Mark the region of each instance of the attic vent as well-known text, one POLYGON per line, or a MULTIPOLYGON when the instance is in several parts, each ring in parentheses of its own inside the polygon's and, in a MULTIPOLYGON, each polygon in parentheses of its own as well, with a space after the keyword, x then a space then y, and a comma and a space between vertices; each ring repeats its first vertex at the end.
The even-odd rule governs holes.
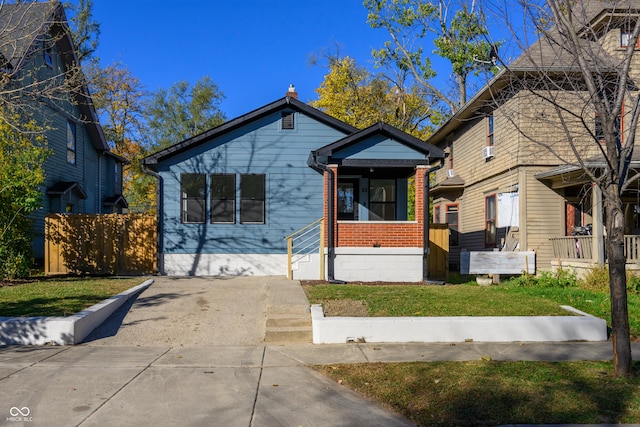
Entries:
POLYGON ((281 127, 283 130, 288 129, 294 129, 294 113, 292 112, 283 112, 282 115, 282 120, 281 127))

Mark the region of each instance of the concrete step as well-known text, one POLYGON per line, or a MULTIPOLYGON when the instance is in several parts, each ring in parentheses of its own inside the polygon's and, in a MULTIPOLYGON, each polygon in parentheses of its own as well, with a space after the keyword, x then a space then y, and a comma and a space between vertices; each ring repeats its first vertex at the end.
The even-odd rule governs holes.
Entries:
POLYGON ((310 305, 308 304, 285 305, 279 304, 268 306, 266 311, 269 318, 274 317, 310 317, 310 305))
POLYGON ((265 334, 264 342, 269 343, 311 343, 313 335, 311 327, 280 327, 276 328, 268 328, 265 334))
POLYGON ((310 317, 293 317, 295 318, 287 317, 281 318, 268 318, 266 325, 267 329, 273 328, 288 327, 306 327, 311 328, 312 324, 310 317))

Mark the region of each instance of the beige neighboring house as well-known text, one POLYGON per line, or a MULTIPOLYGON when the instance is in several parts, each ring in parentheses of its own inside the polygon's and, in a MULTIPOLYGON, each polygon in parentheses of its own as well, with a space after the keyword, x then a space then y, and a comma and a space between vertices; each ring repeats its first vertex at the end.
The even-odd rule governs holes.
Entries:
MULTIPOLYGON (((541 39, 498 74, 427 141, 448 153, 447 165, 436 173, 436 185, 430 190, 434 200, 434 223, 448 223, 451 231, 449 260, 451 271, 460 271, 460 251, 536 251, 536 271, 553 269, 559 265, 575 267, 579 274, 583 267, 605 262, 604 244, 603 207, 599 189, 592 185, 571 149, 553 106, 514 84, 517 79, 535 79, 540 67, 563 78, 573 56, 562 53, 562 47, 541 39), (591 235, 577 237, 574 232, 587 225, 593 226, 591 235)), ((614 68, 623 56, 629 29, 625 24, 630 16, 640 16, 640 0, 611 2, 585 2, 584 44, 598 51, 598 65, 614 68), (597 35, 587 40, 587 35, 597 35)), ((600 131, 597 117, 593 109, 585 109, 584 93, 570 88, 565 80, 564 88, 553 93, 567 110, 575 113, 574 123, 568 123, 579 154, 591 170, 598 170, 604 162, 594 138, 600 131)), ((640 224, 640 190, 635 183, 635 188, 624 193, 628 267, 638 263, 640 224)), ((628 138, 629 107, 620 118, 620 138, 628 138)), ((630 166, 633 175, 640 170, 640 156, 636 156, 630 166)))

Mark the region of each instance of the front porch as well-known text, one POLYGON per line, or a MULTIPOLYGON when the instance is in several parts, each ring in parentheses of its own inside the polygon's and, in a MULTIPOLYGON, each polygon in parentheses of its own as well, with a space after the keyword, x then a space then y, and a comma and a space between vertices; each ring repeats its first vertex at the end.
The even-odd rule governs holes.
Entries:
MULTIPOLYGON (((597 256, 599 244, 604 248, 604 240, 599 242, 596 236, 567 236, 550 238, 553 250, 554 259, 551 264, 553 269, 572 269, 576 274, 579 277, 595 266, 606 263, 606 252, 603 248, 604 259, 601 259, 597 256)), ((635 271, 640 272, 640 235, 625 235, 624 249, 626 260, 626 265, 627 271, 635 271)))

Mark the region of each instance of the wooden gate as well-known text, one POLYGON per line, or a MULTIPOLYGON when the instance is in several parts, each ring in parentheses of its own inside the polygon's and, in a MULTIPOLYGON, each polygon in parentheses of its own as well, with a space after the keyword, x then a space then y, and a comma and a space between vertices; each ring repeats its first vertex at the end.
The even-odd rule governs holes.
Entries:
POLYGON ((429 247, 430 251, 428 259, 429 275, 429 279, 440 280, 446 280, 448 275, 449 253, 449 231, 448 224, 429 224, 429 247))
POLYGON ((116 275, 142 275, 155 273, 157 256, 156 217, 138 214, 112 214, 100 215, 78 214, 48 214, 45 219, 45 274, 61 274, 74 273, 116 275))

